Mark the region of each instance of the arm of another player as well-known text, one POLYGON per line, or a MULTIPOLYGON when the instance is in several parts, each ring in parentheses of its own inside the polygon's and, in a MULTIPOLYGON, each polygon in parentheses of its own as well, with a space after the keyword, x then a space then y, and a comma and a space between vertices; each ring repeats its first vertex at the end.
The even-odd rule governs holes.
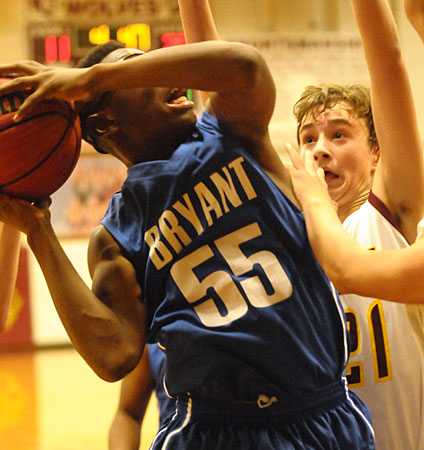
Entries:
POLYGON ((154 388, 154 380, 150 370, 148 348, 146 345, 141 359, 136 368, 122 380, 118 407, 109 430, 108 440, 109 446, 109 450, 138 450, 140 443, 140 432, 141 426, 149 401, 152 392, 154 388))
MULTIPOLYGON (((184 32, 187 43, 193 43, 220 39, 214 20, 208 0, 179 0, 180 13, 184 32)), ((283 164, 269 142, 266 147, 271 151, 267 151, 253 152, 256 158, 262 166, 280 187, 291 199, 296 204, 296 200, 291 191, 289 177, 283 164)), ((232 121, 232 117, 237 118, 238 123, 241 123, 235 114, 235 107, 240 102, 222 102, 219 100, 226 97, 217 97, 210 92, 201 91, 201 99, 207 110, 209 106, 206 101, 212 96, 212 110, 219 111, 218 113, 222 121, 232 121)), ((251 91, 247 94, 250 104, 245 111, 249 114, 255 114, 254 108, 258 106, 257 101, 261 102, 260 106, 269 106, 274 107, 275 93, 272 87, 273 83, 271 79, 271 83, 265 85, 259 99, 255 99, 257 87, 252 86, 251 91)), ((256 128, 248 126, 249 131, 256 128)), ((246 134, 246 130, 240 133, 246 134)), ((259 110, 257 113, 262 114, 259 110)))
POLYGON ((424 43, 424 0, 404 0, 404 6, 405 12, 409 21, 416 31, 424 43))
POLYGON ((20 242, 20 231, 15 228, 0 223, 0 333, 5 331, 13 296, 17 274, 19 258, 20 242))
MULTIPOLYGON (((179 7, 185 38, 187 43, 192 43, 210 40, 219 40, 219 36, 213 18, 208 1, 206 0, 179 0, 179 7)), ((200 93, 203 104, 206 104, 210 93, 201 91, 200 93)))
POLYGON ((312 156, 309 152, 302 158, 292 147, 286 146, 293 165, 288 167, 296 195, 303 208, 308 235, 314 254, 329 278, 342 294, 354 293, 362 296, 407 303, 424 303, 424 240, 421 240, 407 248, 401 250, 385 251, 367 251, 345 231, 339 219, 333 202, 329 196, 322 169, 316 170, 312 156))
POLYGON ((424 214, 424 175, 423 152, 411 87, 406 67, 402 57, 399 39, 394 18, 387 0, 350 0, 362 40, 371 82, 371 96, 374 121, 380 148, 380 160, 375 175, 372 190, 384 202, 391 212, 398 220, 403 233, 409 242, 415 241, 417 223, 424 214), (415 185, 411 190, 411 179, 415 185))
POLYGON ((43 273, 57 312, 72 342, 77 350, 98 376, 108 381, 115 381, 122 378, 136 366, 141 356, 145 341, 145 308, 141 300, 140 288, 136 280, 134 268, 122 254, 118 245, 104 228, 100 227, 90 238, 89 253, 89 267, 93 280, 92 291, 84 282, 66 255, 50 223, 50 213, 47 207, 40 208, 28 202, 18 199, 13 199, 5 195, 0 195, 0 221, 18 229, 27 235, 27 241, 37 260, 43 273))

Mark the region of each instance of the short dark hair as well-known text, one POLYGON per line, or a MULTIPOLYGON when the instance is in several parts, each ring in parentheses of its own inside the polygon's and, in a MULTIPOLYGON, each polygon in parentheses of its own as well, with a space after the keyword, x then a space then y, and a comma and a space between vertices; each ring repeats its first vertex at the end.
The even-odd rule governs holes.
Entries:
POLYGON ((78 68, 85 68, 90 67, 101 62, 106 56, 115 50, 126 47, 125 45, 115 40, 110 40, 103 44, 99 45, 94 48, 76 64, 78 68))
MULTIPOLYGON (((76 67, 79 68, 87 68, 99 63, 109 54, 114 51, 121 48, 125 48, 125 45, 115 40, 109 40, 109 41, 94 48, 84 57, 79 61, 76 67)), ((82 138, 93 146, 95 150, 101 153, 108 153, 102 149, 97 142, 95 137, 88 134, 87 128, 85 124, 87 117, 94 113, 94 109, 99 105, 98 101, 94 103, 89 101, 79 110, 79 114, 82 132, 82 138)))

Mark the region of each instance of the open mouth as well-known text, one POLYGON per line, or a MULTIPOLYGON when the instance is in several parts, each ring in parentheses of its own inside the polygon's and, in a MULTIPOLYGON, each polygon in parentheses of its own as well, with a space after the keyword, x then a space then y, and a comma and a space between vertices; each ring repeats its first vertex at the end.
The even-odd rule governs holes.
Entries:
POLYGON ((324 170, 325 178, 326 183, 329 184, 339 179, 339 175, 336 174, 328 170, 324 170))
POLYGON ((175 88, 173 89, 172 89, 167 100, 167 105, 173 108, 180 109, 187 109, 192 107, 194 103, 190 100, 187 97, 187 90, 185 89, 175 88))

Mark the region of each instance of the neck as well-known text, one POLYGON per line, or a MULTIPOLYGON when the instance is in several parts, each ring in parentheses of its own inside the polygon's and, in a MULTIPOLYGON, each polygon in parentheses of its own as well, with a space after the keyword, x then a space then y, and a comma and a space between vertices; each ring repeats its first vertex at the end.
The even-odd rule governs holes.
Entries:
POLYGON ((350 214, 351 214, 361 207, 365 202, 368 198, 370 193, 370 190, 366 190, 352 202, 348 204, 341 206, 339 206, 338 211, 338 216, 342 223, 350 214))

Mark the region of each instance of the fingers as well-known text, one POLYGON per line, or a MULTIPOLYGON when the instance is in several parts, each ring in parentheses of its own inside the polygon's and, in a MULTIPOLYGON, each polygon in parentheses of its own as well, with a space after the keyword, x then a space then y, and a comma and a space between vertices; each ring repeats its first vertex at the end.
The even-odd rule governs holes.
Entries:
POLYGON ((293 166, 297 168, 301 163, 301 159, 299 153, 293 148, 291 144, 287 143, 286 145, 285 143, 285 147, 289 157, 293 165, 293 166))
POLYGON ((34 61, 22 61, 9 64, 0 64, 0 76, 5 77, 14 76, 33 75, 38 73, 41 71, 48 70, 49 67, 34 61))
POLYGON ((305 151, 303 156, 303 160, 305 168, 308 173, 312 175, 317 173, 317 168, 314 161, 311 151, 305 151))
MULTIPOLYGON (((52 69, 34 61, 24 61, 12 64, 0 65, 0 77, 12 78, 11 80, 0 85, 0 96, 19 91, 34 91, 38 88, 40 80, 37 75, 52 69)), ((40 100, 40 91, 27 97, 25 101, 18 110, 14 118, 17 121, 21 119, 29 113, 40 100)))
POLYGON ((52 203, 52 201, 51 197, 46 197, 46 198, 39 200, 35 202, 34 201, 34 205, 41 209, 45 208, 49 208, 52 203))
POLYGON ((321 182, 325 183, 326 184, 325 178, 325 174, 324 169, 320 168, 318 168, 316 172, 321 182))
MULTIPOLYGON (((6 94, 19 91, 21 92, 26 90, 28 91, 34 88, 36 84, 33 77, 18 77, 11 80, 0 86, 0 96, 6 95, 6 94)), ((31 105, 34 105, 34 101, 37 101, 37 98, 31 98, 33 94, 28 96, 24 102, 19 108, 17 112, 13 118, 17 120, 28 114, 31 109, 31 105)))
POLYGON ((317 170, 313 156, 311 151, 302 149, 301 148, 299 152, 294 149, 291 144, 287 143, 285 146, 290 159, 292 163, 294 168, 299 169, 297 170, 305 171, 311 175, 316 174, 317 170))
MULTIPOLYGON (((13 118, 13 121, 17 122, 21 120, 25 117, 29 115, 35 108, 36 104, 40 102, 44 97, 41 89, 29 95, 18 109, 16 113, 13 118)), ((0 93, 1 95, 1 90, 0 93)))
POLYGON ((24 199, 14 198, 4 194, 0 194, 0 221, 10 226, 19 230, 28 235, 32 228, 41 222, 50 221, 50 211, 48 207, 50 200, 46 198, 36 204, 32 204, 24 199))
POLYGON ((16 77, 18 78, 13 78, 9 81, 6 82, 0 86, 0 96, 10 93, 20 91, 31 89, 35 85, 31 77, 16 77))

